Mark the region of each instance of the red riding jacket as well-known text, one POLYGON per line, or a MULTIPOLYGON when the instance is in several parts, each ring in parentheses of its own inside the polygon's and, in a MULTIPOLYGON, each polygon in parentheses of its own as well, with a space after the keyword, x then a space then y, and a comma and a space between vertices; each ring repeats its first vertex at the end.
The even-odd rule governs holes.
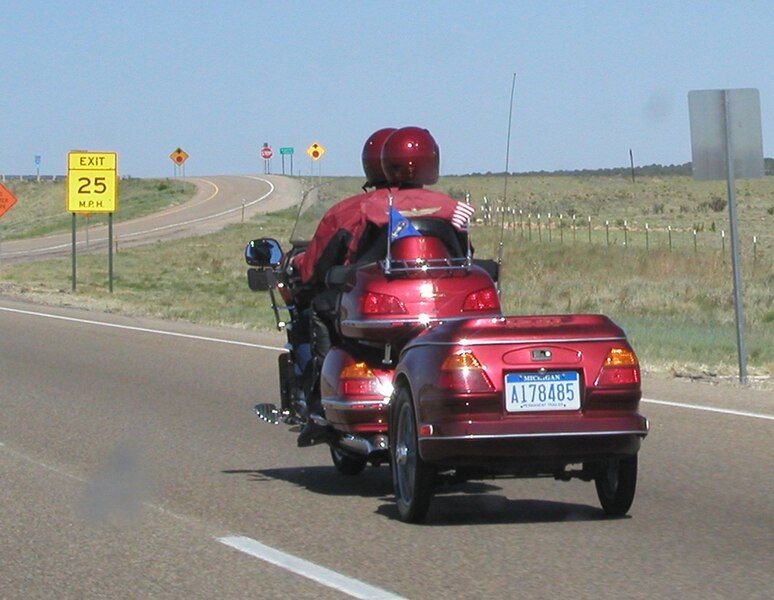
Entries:
POLYGON ((460 228, 460 203, 445 194, 420 188, 404 189, 389 188, 391 189, 379 189, 342 200, 328 210, 319 223, 314 235, 304 253, 297 255, 294 260, 294 266, 298 269, 303 283, 309 282, 315 274, 315 266, 333 239, 338 235, 348 244, 344 264, 349 264, 369 223, 381 226, 387 225, 388 219, 389 194, 393 196, 393 207, 407 217, 429 217, 440 218, 451 222, 460 228))

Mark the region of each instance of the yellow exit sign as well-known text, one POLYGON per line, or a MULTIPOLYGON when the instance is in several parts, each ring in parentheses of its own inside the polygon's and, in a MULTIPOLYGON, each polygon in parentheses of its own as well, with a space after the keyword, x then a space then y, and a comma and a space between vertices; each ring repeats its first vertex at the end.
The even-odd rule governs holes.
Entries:
POLYGON ((67 195, 66 204, 68 212, 77 213, 111 213, 117 211, 118 197, 117 158, 116 152, 89 152, 73 151, 68 154, 67 195))

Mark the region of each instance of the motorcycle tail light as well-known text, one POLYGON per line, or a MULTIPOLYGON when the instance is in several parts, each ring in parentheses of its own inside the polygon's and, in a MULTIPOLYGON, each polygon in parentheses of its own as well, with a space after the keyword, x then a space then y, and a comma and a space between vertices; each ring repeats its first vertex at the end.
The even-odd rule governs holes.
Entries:
POLYGON ((486 373, 484 368, 472 352, 468 351, 463 351, 451 355, 446 358, 441 367, 441 372, 437 382, 439 388, 461 393, 489 392, 494 391, 494 387, 486 373))
POLYGON ((363 314, 373 315, 390 314, 404 314, 407 312, 405 306, 399 298, 390 295, 372 292, 367 292, 363 299, 362 310, 363 314))
POLYGON ((609 352, 597 377, 595 384, 597 386, 609 386, 636 385, 640 383, 640 371, 637 357, 631 349, 620 347, 614 347, 609 352))
POLYGON ((339 381, 339 394, 342 396, 371 396, 379 394, 379 380, 365 362, 358 362, 349 365, 341 371, 339 381))
POLYGON ((464 311, 479 311, 500 310, 499 300, 496 292, 493 288, 489 287, 471 293, 465 298, 462 309, 464 311))

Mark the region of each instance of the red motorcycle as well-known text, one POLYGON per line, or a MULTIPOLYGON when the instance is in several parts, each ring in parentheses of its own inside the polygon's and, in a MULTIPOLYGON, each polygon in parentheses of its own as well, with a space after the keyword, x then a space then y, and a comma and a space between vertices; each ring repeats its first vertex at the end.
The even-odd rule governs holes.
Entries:
POLYGON ((357 475, 368 465, 390 464, 400 518, 411 523, 424 519, 437 483, 447 480, 454 482, 504 476, 594 480, 603 510, 609 515, 625 515, 633 502, 637 476, 637 455, 649 422, 637 412, 641 395, 639 362, 622 329, 603 315, 502 316, 495 282, 498 272, 495 262, 474 260, 466 231, 459 231, 446 221, 427 218, 409 219, 415 235, 397 238, 391 221, 375 238, 370 253, 351 265, 329 268, 325 290, 311 291, 301 284, 293 266, 293 257, 303 249, 323 209, 315 205, 301 209, 289 252, 283 253, 275 239, 254 240, 246 247, 249 286, 254 290, 269 290, 278 327, 288 332, 288 352, 279 357, 281 406, 265 403, 254 408, 264 421, 297 425, 311 419, 326 432, 318 441, 328 443, 335 468, 345 475, 357 475), (315 357, 314 336, 303 335, 314 293, 323 298, 321 313, 333 344, 315 357), (291 318, 282 321, 279 310, 287 310, 291 318))

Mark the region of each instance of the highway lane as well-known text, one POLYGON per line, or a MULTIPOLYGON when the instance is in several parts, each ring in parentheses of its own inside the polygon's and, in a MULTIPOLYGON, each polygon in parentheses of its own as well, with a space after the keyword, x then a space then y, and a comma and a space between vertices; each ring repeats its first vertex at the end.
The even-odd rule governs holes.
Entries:
MULTIPOLYGON (((231 223, 239 222, 242 218, 242 205, 244 200, 246 219, 260 212, 272 212, 298 203, 303 192, 300 180, 279 176, 263 175, 259 176, 222 176, 187 179, 198 188, 193 197, 187 202, 144 217, 114 224, 114 236, 121 247, 138 245, 214 232, 231 223)), ((38 238, 2 242, 2 259, 3 264, 68 255, 71 251, 71 236, 70 232, 38 238)), ((106 247, 108 234, 106 226, 93 227, 89 229, 89 251, 100 251, 106 247)), ((76 238, 79 253, 86 250, 86 231, 81 222, 76 238)))
MULTIPOLYGON (((653 429, 642 450, 639 489, 630 517, 611 521, 603 517, 591 483, 542 480, 497 480, 445 489, 433 502, 427 525, 409 527, 396 520, 387 468, 371 469, 351 480, 337 475, 323 446, 299 451, 286 427, 261 424, 248 410, 256 401, 276 399, 275 349, 212 341, 220 338, 271 347, 282 346, 277 334, 227 330, 46 307, 1 300, 0 307, 115 323, 133 330, 0 310, 0 440, 1 514, 0 587, 8 597, 214 597, 340 597, 335 590, 222 545, 218 537, 245 536, 379 588, 407 597, 770 597, 773 588, 772 421, 656 404, 642 405, 653 429), (173 337, 139 329, 159 329, 196 337, 173 337)), ((647 380, 646 397, 772 415, 771 393, 724 385, 647 380)))

